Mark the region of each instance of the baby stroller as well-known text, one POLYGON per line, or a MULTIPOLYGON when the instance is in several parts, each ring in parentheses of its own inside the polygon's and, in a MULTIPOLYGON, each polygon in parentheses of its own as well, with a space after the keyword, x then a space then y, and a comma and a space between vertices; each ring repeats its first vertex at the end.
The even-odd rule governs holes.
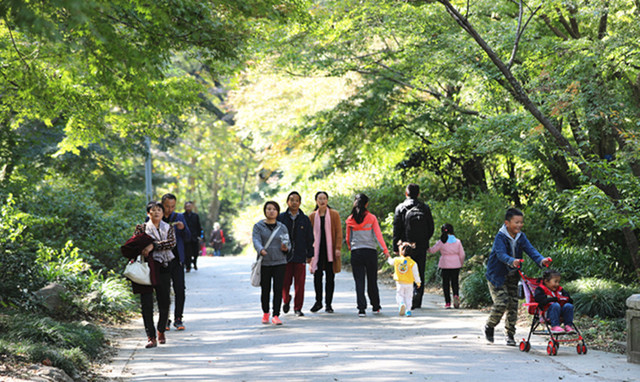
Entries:
POLYGON ((556 356, 561 343, 569 344, 576 343, 576 349, 578 354, 587 354, 587 347, 583 338, 577 326, 573 325, 574 333, 552 333, 550 324, 545 314, 534 299, 534 293, 536 288, 541 285, 542 279, 530 278, 523 274, 520 267, 518 271, 520 275, 524 294, 525 302, 523 305, 527 307, 529 314, 533 315, 532 322, 528 337, 520 342, 519 349, 524 352, 529 352, 531 347, 530 340, 532 334, 541 335, 549 335, 549 339, 547 347, 547 354, 556 356))

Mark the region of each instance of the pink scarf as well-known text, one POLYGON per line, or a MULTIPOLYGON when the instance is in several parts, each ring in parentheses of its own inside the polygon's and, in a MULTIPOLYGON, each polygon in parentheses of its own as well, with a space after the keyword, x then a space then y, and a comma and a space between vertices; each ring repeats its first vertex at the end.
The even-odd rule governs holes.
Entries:
MULTIPOLYGON (((319 256, 321 241, 321 223, 320 214, 317 210, 314 219, 314 224, 313 228, 314 234, 314 256, 311 263, 311 271, 314 272, 317 270, 317 265, 319 260, 319 256)), ((333 252, 332 234, 331 225, 331 217, 330 210, 328 207, 325 214, 325 234, 326 238, 327 254, 328 262, 333 262, 334 257, 333 252)))

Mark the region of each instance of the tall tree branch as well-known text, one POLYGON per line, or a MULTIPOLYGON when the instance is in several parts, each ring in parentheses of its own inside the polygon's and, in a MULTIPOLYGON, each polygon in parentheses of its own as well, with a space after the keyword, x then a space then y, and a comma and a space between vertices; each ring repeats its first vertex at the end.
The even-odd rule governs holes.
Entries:
POLYGON ((599 23, 598 32, 598 39, 602 40, 605 36, 607 31, 608 15, 608 3, 609 2, 605 3, 605 8, 603 12, 604 12, 600 19, 599 23))
POLYGON ((568 40, 568 36, 552 24, 550 18, 545 14, 541 14, 540 17, 554 34, 564 40, 568 40))
POLYGON ((534 10, 532 12, 529 16, 524 25, 522 27, 523 5, 523 1, 521 0, 519 2, 519 12, 518 21, 515 39, 514 44, 509 62, 507 66, 510 70, 515 59, 519 44, 521 38, 524 33, 524 31, 533 17, 541 7, 540 5, 534 10))
POLYGON ((561 10, 559 9, 561 8, 556 8, 556 11, 560 22, 571 37, 575 39, 579 39, 580 37, 575 32, 572 27, 563 15, 561 10))

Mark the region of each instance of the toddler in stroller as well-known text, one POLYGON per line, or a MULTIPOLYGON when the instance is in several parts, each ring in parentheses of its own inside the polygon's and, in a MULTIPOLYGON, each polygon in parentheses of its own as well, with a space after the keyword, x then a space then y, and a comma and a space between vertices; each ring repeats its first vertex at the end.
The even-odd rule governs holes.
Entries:
POLYGON ((547 348, 547 354, 556 356, 560 343, 567 343, 576 342, 577 354, 587 354, 587 349, 584 340, 573 321, 573 309, 572 300, 568 293, 560 285, 561 274, 554 270, 544 271, 542 279, 529 278, 518 269, 522 278, 524 295, 529 313, 534 316, 528 338, 521 341, 519 350, 527 352, 530 350, 530 339, 532 334, 542 334, 551 336, 547 348), (547 327, 547 331, 536 332, 536 329, 542 324, 547 327), (564 328, 561 327, 561 318, 564 323, 564 328))
POLYGON ((543 313, 544 313, 551 326, 551 332, 555 334, 568 333, 574 333, 573 320, 574 310, 572 305, 573 301, 566 290, 559 285, 562 274, 555 270, 548 270, 543 273, 542 283, 535 289, 534 295, 534 299, 543 313), (560 325, 560 317, 564 322, 564 330, 560 325))

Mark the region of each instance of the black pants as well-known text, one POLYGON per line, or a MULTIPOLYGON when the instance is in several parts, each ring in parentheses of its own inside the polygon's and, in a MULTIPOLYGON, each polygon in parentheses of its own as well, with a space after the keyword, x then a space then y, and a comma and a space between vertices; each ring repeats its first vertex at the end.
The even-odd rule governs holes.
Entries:
POLYGON ((366 277, 368 297, 374 311, 381 308, 380 303, 379 292, 377 284, 377 274, 378 268, 377 251, 374 249, 356 249, 351 252, 351 261, 352 271, 355 282, 357 297, 357 308, 360 312, 366 310, 367 304, 365 297, 365 277, 366 277))
POLYGON ((314 286, 316 297, 316 303, 322 303, 323 295, 322 281, 323 277, 323 273, 326 274, 326 283, 325 290, 326 294, 325 299, 325 306, 331 306, 335 287, 335 275, 333 269, 333 262, 328 262, 325 264, 319 265, 317 269, 314 274, 314 286))
MULTIPOLYGON (((154 288, 158 305, 159 315, 157 330, 164 333, 169 315, 170 299, 170 272, 169 268, 164 268, 159 264, 155 264, 160 268, 158 284, 154 288)), ((153 296, 154 292, 140 294, 141 310, 146 333, 149 338, 156 338, 156 329, 154 328, 153 315, 153 296)))
POLYGON ((184 242, 185 258, 185 266, 187 271, 191 270, 192 264, 194 269, 197 269, 197 257, 199 256, 200 250, 199 242, 184 242))
POLYGON ((273 284, 273 316, 279 316, 282 302, 282 292, 284 279, 286 268, 286 264, 271 266, 261 266, 261 301, 263 313, 269 313, 269 301, 272 282, 273 284))
POLYGON ((171 262, 169 266, 170 270, 171 277, 175 298, 174 321, 182 321, 183 314, 185 301, 185 275, 183 267, 177 256, 171 262))
POLYGON ((424 289, 425 279, 424 281, 425 273, 426 254, 427 248, 423 248, 417 247, 413 252, 411 258, 417 263, 418 267, 418 272, 422 282, 419 288, 415 283, 414 286, 414 293, 412 305, 412 309, 421 308, 423 299, 424 289))
POLYGON ((450 290, 450 285, 453 292, 454 297, 459 295, 459 282, 458 282, 460 267, 455 269, 441 269, 442 286, 445 299, 445 303, 449 304, 451 303, 450 290))

